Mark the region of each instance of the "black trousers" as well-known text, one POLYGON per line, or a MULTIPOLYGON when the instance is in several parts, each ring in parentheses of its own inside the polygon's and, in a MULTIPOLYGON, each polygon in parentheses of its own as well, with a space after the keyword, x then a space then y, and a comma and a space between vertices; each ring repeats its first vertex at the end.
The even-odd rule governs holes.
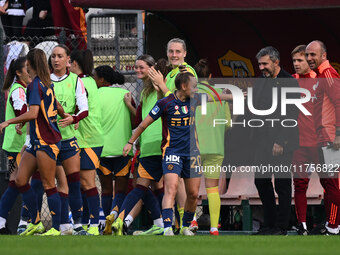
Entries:
POLYGON ((2 23, 5 33, 7 37, 21 37, 22 35, 22 25, 24 17, 25 16, 18 16, 6 15, 2 15, 1 18, 2 23))
POLYGON ((292 185, 291 172, 289 171, 293 156, 293 153, 287 153, 280 156, 272 156, 271 152, 265 153, 265 150, 258 149, 255 154, 255 165, 259 171, 255 172, 255 184, 259 194, 263 206, 264 216, 264 227, 278 227, 285 230, 288 230, 291 211, 292 185), (272 181, 274 175, 275 192, 278 194, 278 207, 276 204, 274 189, 272 181))

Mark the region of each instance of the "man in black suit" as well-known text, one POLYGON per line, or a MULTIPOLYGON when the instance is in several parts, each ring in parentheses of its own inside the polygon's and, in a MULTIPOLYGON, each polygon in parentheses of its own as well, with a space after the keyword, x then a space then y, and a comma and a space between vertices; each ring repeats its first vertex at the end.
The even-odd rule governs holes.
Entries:
MULTIPOLYGON (((284 127, 281 122, 286 119, 287 121, 285 126, 295 126, 291 123, 298 119, 298 108, 294 105, 287 105, 287 110, 286 115, 281 115, 281 88, 294 87, 299 87, 297 81, 287 72, 280 67, 280 55, 276 48, 270 47, 265 47, 259 51, 256 56, 260 71, 263 73, 253 86, 253 105, 256 110, 267 110, 271 108, 273 101, 272 89, 277 88, 277 107, 275 111, 269 115, 263 116, 253 114, 252 118, 262 120, 264 124, 262 127, 252 127, 252 141, 254 146, 254 166, 257 166, 259 171, 255 172, 255 183, 261 200, 263 205, 264 215, 264 228, 261 229, 258 234, 269 235, 286 235, 289 223, 291 208, 291 194, 292 196, 290 164, 292 163, 293 151, 298 148, 299 140, 297 121, 295 127, 284 127), (278 195, 279 206, 276 207, 275 195, 272 180, 273 174, 275 179, 275 190, 278 195), (267 166, 267 171, 263 168, 263 166, 267 166), (288 119, 291 120, 288 125, 288 119)), ((296 93, 288 93, 286 98, 300 98, 300 94, 296 93)))

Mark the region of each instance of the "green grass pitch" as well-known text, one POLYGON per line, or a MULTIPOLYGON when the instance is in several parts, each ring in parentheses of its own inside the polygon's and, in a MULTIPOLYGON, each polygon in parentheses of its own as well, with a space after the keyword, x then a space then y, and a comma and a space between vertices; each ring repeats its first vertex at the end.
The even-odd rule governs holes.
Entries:
POLYGON ((44 255, 63 255, 68 254, 73 255, 77 254, 86 255, 109 254, 137 254, 160 255, 171 254, 186 255, 193 254, 198 255, 202 254, 206 255, 213 254, 228 254, 237 255, 241 254, 250 255, 262 254, 281 255, 288 255, 295 254, 302 255, 339 254, 340 250, 339 240, 339 236, 250 236, 205 236, 204 235, 191 237, 177 236, 172 237, 160 236, 123 236, 119 237, 113 236, 96 236, 98 237, 78 236, 43 237, 35 236, 28 237, 10 236, 0 236, 0 255, 14 254, 23 255, 39 254, 44 255))

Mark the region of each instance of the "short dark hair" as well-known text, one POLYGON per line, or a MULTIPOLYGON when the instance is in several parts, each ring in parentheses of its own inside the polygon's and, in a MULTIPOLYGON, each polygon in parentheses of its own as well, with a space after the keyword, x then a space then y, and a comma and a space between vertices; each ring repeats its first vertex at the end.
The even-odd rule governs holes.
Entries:
POLYGON ((292 58, 293 56, 294 55, 298 53, 300 53, 304 55, 306 50, 306 45, 297 45, 299 46, 295 47, 291 53, 292 58))
POLYGON ((107 65, 101 65, 103 66, 98 66, 95 70, 97 77, 102 78, 104 78, 105 81, 110 83, 111 84, 117 84, 121 85, 124 84, 125 80, 125 77, 120 73, 114 70, 113 69, 113 68, 107 65))
POLYGON ((266 46, 268 47, 263 48, 257 53, 256 58, 258 60, 262 57, 268 55, 273 62, 277 60, 281 61, 280 60, 280 55, 279 51, 275 48, 271 46, 266 46))

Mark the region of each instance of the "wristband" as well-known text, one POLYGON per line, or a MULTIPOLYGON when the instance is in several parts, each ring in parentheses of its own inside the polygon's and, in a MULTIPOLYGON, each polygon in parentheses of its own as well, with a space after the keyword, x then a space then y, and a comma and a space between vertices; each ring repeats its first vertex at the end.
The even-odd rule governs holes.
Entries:
POLYGON ((128 141, 128 144, 132 145, 134 144, 128 141))
POLYGON ((340 130, 336 130, 336 136, 340 136, 340 130))
POLYGON ((173 93, 171 91, 167 91, 169 92, 166 92, 164 96, 166 97, 170 95, 171 94, 173 93))

